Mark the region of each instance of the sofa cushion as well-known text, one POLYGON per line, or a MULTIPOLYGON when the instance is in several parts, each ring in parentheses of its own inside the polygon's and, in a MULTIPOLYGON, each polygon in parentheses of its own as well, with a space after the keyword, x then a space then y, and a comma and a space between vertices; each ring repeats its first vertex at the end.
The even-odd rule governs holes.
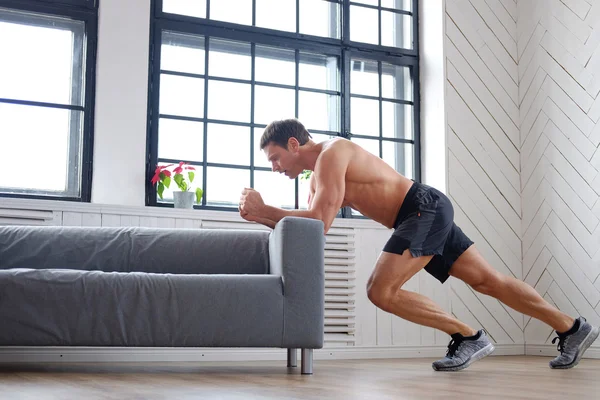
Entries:
POLYGON ((269 270, 269 256, 268 252, 269 232, 256 230, 180 229, 149 228, 137 227, 72 227, 50 226, 0 226, 0 269, 21 268, 49 269, 56 268, 126 272, 137 271, 141 272, 187 274, 267 274, 269 270))

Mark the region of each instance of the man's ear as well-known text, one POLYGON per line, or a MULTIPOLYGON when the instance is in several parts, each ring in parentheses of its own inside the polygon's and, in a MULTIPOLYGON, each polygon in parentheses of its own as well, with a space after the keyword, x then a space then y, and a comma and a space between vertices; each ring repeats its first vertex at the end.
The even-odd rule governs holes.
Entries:
POLYGON ((290 137, 288 141, 288 148, 289 150, 294 152, 298 151, 300 145, 297 139, 293 137, 290 137))

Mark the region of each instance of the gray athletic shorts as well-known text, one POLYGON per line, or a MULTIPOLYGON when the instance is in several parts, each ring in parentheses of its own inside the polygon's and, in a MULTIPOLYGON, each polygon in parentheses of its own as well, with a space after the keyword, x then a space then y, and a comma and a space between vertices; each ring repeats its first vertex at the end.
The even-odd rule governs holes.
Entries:
POLYGON ((467 250, 473 243, 454 222, 454 210, 449 198, 441 192, 429 186, 415 182, 410 189, 400 209, 394 225, 395 230, 383 249, 384 252, 402 254, 407 248, 413 257, 428 255, 434 256, 424 269, 442 283, 448 279, 451 266, 463 252, 467 250))

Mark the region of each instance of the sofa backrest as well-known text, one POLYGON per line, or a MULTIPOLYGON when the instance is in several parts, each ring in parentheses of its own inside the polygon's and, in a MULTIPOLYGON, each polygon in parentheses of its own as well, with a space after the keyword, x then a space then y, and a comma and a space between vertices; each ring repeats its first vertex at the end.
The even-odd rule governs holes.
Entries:
POLYGON ((139 227, 72 227, 50 226, 0 226, 0 269, 16 268, 98 270, 110 272, 128 272, 135 271, 155 273, 192 274, 264 274, 269 272, 269 231, 252 230, 184 229, 145 228, 139 227))

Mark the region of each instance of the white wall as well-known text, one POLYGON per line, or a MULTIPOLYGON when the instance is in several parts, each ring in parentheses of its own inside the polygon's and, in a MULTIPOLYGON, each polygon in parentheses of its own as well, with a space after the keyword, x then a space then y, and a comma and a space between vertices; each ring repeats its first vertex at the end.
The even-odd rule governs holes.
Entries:
MULTIPOLYGON (((447 87, 446 102, 448 117, 449 179, 449 193, 455 207, 456 222, 475 243, 479 250, 495 269, 518 279, 522 279, 520 168, 520 159, 517 50, 517 6, 514 0, 446 0, 446 53, 447 87)), ((451 300, 453 314, 476 328, 484 327, 496 343, 523 343, 523 316, 495 300, 476 292, 460 281, 452 280, 451 300)))
MULTIPOLYGON (((479 248, 494 267, 529 283, 550 302, 572 316, 583 315, 596 324, 600 324, 600 222, 600 129, 598 122, 600 115, 600 74, 600 1, 518 0, 447 0, 446 13, 447 94, 449 165, 449 191, 457 210, 457 222, 476 242, 479 248)), ((495 341, 505 343, 525 341, 529 354, 555 354, 554 348, 536 346, 550 343, 553 329, 536 320, 521 316, 498 303, 478 295, 461 283, 452 281, 451 309, 458 317, 487 329, 495 341)))
MULTIPOLYGON (((568 314, 584 316, 596 325, 600 324, 600 219, 600 103, 600 1, 573 0, 569 1, 548 0, 540 1, 529 0, 518 2, 518 35, 521 160, 522 166, 521 182, 523 205, 523 276, 549 301, 568 314)), ((525 332, 526 343, 537 344, 548 343, 552 329, 527 317, 525 332)))
POLYGON ((102 0, 100 4, 99 15, 95 112, 92 203, 115 204, 129 206, 143 206, 145 202, 145 176, 149 50, 150 0, 102 0))

